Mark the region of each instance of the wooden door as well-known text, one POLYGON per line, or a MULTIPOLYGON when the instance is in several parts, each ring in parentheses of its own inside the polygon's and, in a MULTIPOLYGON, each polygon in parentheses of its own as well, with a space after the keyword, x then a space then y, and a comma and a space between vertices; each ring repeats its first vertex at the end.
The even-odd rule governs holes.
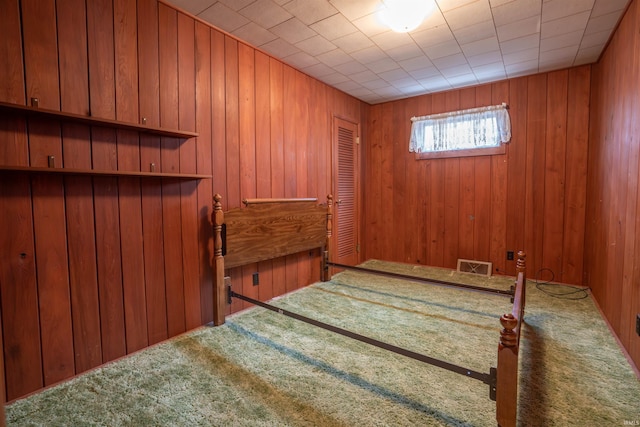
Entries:
POLYGON ((358 263, 359 259, 359 180, 358 170, 359 160, 358 125, 338 118, 334 118, 333 130, 334 164, 334 183, 333 187, 334 199, 334 235, 331 260, 336 263, 353 265, 358 263))

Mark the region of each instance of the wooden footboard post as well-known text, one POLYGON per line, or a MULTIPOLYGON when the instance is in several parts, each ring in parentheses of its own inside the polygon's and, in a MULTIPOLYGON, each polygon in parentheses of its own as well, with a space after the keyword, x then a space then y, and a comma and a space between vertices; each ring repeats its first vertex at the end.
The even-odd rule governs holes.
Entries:
POLYGON ((518 370, 519 346, 522 322, 524 314, 526 288, 525 253, 521 250, 518 254, 517 267, 517 278, 514 293, 514 299, 512 312, 504 315, 499 319, 502 326, 498 348, 496 398, 496 416, 498 425, 502 427, 515 427, 517 420, 518 388, 519 377, 518 370))
POLYGON ((329 260, 329 251, 332 233, 332 218, 333 197, 330 193, 327 197, 327 209, 326 232, 326 241, 324 249, 324 253, 322 255, 322 281, 329 281, 331 277, 328 264, 329 260))
POLYGON ((212 218, 214 237, 213 280, 213 297, 213 307, 214 311, 213 316, 214 325, 217 326, 224 324, 225 320, 226 306, 226 290, 224 282, 224 258, 222 254, 222 226, 224 222, 224 215, 221 202, 222 196, 219 194, 214 194, 214 206, 212 214, 212 218))

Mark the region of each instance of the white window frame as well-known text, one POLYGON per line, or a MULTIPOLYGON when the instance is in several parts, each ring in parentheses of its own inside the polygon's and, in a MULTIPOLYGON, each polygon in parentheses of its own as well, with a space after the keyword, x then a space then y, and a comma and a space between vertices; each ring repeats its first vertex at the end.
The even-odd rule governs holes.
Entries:
POLYGON ((505 143, 509 143, 511 136, 510 120, 506 103, 498 105, 476 108, 412 118, 411 137, 408 151, 416 153, 418 159, 458 157, 503 154, 506 152, 505 143))

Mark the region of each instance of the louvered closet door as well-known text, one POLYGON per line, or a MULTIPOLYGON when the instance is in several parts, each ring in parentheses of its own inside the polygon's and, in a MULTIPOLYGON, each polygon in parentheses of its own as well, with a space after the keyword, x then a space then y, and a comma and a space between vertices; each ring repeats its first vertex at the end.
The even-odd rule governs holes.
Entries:
POLYGON ((332 261, 343 264, 357 264, 359 248, 359 209, 358 196, 359 192, 358 163, 357 124, 334 118, 334 151, 335 155, 334 184, 334 242, 332 250, 332 261))

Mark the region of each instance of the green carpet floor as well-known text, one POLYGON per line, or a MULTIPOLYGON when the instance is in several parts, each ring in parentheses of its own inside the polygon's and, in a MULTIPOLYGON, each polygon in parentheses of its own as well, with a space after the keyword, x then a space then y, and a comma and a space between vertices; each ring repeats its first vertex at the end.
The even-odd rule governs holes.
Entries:
MULTIPOLYGON (((452 426, 495 426, 495 403, 489 399, 489 387, 481 382, 346 338, 261 308, 253 308, 228 318, 224 327, 203 327, 6 406, 9 426, 452 426)), ((590 297, 578 299, 582 293, 569 294, 566 299, 548 295, 531 282, 527 286, 527 306, 521 344, 519 414, 520 426, 608 426, 637 425, 640 420, 640 384, 590 297)), ((486 373, 495 365, 500 315, 512 309, 508 298, 343 271, 328 283, 319 283, 274 300, 274 304, 291 311, 442 360, 486 373)), ((507 289, 514 280, 502 277, 487 278, 437 269, 369 261, 367 267, 507 289)), ((567 288, 548 288, 553 292, 568 292, 567 288)))

